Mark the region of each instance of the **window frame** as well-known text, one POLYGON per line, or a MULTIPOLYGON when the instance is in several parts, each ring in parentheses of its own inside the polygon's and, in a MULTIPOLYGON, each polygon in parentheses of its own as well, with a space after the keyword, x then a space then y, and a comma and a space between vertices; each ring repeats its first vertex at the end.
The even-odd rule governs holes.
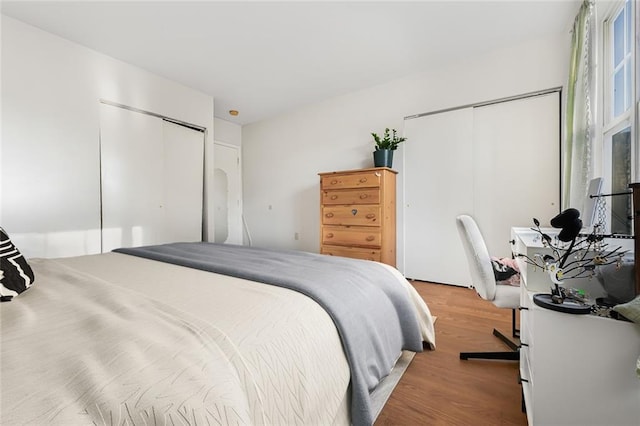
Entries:
POLYGON ((632 25, 629 52, 624 54, 625 58, 622 62, 627 62, 632 68, 632 77, 630 83, 631 86, 629 96, 632 98, 628 100, 629 108, 617 117, 613 117, 613 78, 615 74, 616 68, 613 62, 613 49, 607 48, 613 44, 614 21, 622 11, 628 1, 632 8, 631 13, 632 15, 636 14, 638 8, 634 6, 635 1, 627 0, 621 0, 611 4, 601 24, 603 39, 602 46, 603 68, 602 72, 603 88, 602 94, 603 128, 603 133, 619 126, 620 122, 629 120, 633 115, 635 109, 633 96, 636 92, 635 88, 636 84, 637 66, 635 55, 634 42, 636 38, 634 35, 634 20, 632 16, 631 23, 632 25))
MULTIPOLYGON (((631 148, 631 164, 630 183, 639 181, 640 175, 638 168, 640 161, 640 152, 638 140, 638 126, 640 122, 640 76, 639 52, 640 46, 640 8, 636 1, 630 0, 630 15, 631 28, 629 56, 628 61, 631 67, 631 73, 629 95, 629 108, 617 117, 613 116, 614 103, 613 92, 613 82, 615 69, 613 53, 614 22, 625 6, 627 0, 621 0, 613 2, 603 2, 599 3, 602 13, 597 25, 598 55, 601 59, 596 71, 597 84, 599 89, 596 104, 596 123, 597 128, 594 153, 597 157, 595 163, 595 176, 601 175, 605 178, 601 193, 611 193, 611 185, 610 178, 612 174, 612 149, 611 142, 614 135, 630 126, 631 148)), ((607 202, 607 215, 611 217, 611 203, 607 202)))

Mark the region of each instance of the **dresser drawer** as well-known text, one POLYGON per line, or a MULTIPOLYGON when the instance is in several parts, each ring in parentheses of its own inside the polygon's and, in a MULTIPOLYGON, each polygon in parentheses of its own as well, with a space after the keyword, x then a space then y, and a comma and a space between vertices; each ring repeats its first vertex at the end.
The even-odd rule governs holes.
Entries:
POLYGON ((379 228, 375 227, 332 227, 327 226, 322 228, 322 244, 368 247, 374 247, 379 248, 381 245, 381 232, 379 228))
POLYGON ((327 245, 323 245, 321 248, 321 254, 359 259, 375 261, 381 261, 381 251, 378 249, 372 249, 356 247, 351 247, 327 245))
POLYGON ((322 204, 326 205, 349 204, 378 204, 380 201, 380 188, 364 188, 362 189, 327 190, 322 191, 322 204))
POLYGON ((374 171, 365 171, 353 173, 336 175, 325 175, 321 177, 321 189, 325 190, 328 189, 340 189, 355 188, 376 187, 380 186, 382 174, 378 171, 372 170, 374 171))
POLYGON ((347 225, 370 226, 380 226, 381 207, 377 205, 359 205, 341 206, 325 206, 322 210, 322 223, 325 225, 347 225))

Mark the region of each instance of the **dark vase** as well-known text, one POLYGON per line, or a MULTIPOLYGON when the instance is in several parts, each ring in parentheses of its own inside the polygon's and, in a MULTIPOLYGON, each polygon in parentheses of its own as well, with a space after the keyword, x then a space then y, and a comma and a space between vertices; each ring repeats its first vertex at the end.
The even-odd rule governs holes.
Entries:
POLYGON ((385 167, 392 168, 393 156, 393 150, 385 149, 381 149, 373 152, 374 160, 374 167, 385 167))

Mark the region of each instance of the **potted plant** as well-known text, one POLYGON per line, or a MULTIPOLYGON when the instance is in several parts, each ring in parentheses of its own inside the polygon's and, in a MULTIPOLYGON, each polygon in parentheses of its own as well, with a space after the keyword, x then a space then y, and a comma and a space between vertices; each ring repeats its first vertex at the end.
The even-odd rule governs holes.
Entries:
POLYGON ((383 136, 381 137, 375 133, 371 133, 372 136, 375 142, 375 150, 373 154, 374 158, 374 167, 392 167, 393 155, 393 151, 395 151, 400 143, 405 141, 406 137, 398 137, 396 129, 391 129, 391 135, 389 128, 385 128, 383 136))

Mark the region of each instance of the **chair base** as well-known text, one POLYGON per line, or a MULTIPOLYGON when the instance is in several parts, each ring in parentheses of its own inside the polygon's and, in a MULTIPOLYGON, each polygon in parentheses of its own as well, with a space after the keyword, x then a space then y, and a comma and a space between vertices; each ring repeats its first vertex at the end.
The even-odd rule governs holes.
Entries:
POLYGON ((519 361, 519 352, 507 351, 509 352, 470 352, 466 353, 462 352, 460 354, 460 360, 477 359, 494 360, 498 360, 519 361))
MULTIPOLYGON (((493 335, 497 337, 504 343, 513 351, 518 351, 519 347, 519 346, 508 337, 496 329, 493 330, 493 335)), ((515 336, 513 337, 517 337, 519 336, 515 336)))
MULTIPOLYGON (((519 345, 514 342, 508 337, 496 329, 493 330, 493 335, 497 337, 512 350, 511 351, 495 352, 460 352, 460 360, 475 359, 506 360, 512 360, 519 361, 519 345)), ((512 309, 512 335, 515 339, 520 337, 520 330, 516 328, 516 309, 512 309)))
POLYGON ((494 329, 493 334, 497 337, 511 349, 511 351, 491 352, 460 352, 460 360, 476 359, 499 360, 519 361, 519 346, 498 330, 494 329))

